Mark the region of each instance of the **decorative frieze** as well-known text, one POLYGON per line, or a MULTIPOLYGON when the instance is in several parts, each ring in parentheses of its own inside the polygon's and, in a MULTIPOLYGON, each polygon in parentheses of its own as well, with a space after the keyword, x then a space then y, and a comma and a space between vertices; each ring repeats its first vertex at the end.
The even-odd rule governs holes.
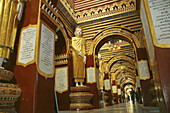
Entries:
POLYGON ((56 7, 55 8, 51 1, 45 0, 45 3, 44 1, 41 7, 41 9, 45 11, 46 13, 46 15, 47 13, 49 17, 57 23, 58 17, 57 15, 58 11, 56 7))
MULTIPOLYGON (((66 0, 60 0, 60 1, 62 4, 67 10, 74 20, 75 20, 79 23, 81 23, 87 21, 96 19, 110 16, 120 13, 131 11, 136 9, 136 4, 135 0, 130 0, 114 1, 108 1, 110 2, 104 1, 103 5, 99 6, 101 5, 98 5, 102 3, 96 3, 96 0, 93 6, 82 7, 81 6, 79 7, 77 2, 77 5, 75 1, 72 1, 74 5, 72 5, 71 6, 70 1, 66 0)), ((83 4, 84 4, 88 5, 85 3, 83 3, 82 2, 82 6, 84 6, 83 4)), ((92 1, 88 1, 89 5, 92 1)), ((98 1, 101 2, 103 1, 98 1)))
POLYGON ((106 5, 101 7, 93 8, 92 8, 89 10, 85 10, 81 12, 77 12, 76 15, 77 22, 79 23, 91 20, 97 19, 102 17, 106 17, 120 13, 126 12, 129 11, 135 10, 136 8, 135 2, 131 1, 123 1, 119 2, 117 4, 117 2, 110 5, 106 5))
POLYGON ((144 48, 145 48, 145 46, 143 36, 141 31, 137 31, 135 32, 134 33, 134 34, 137 38, 141 46, 139 47, 144 48))
POLYGON ((55 58, 55 65, 61 65, 68 64, 68 54, 59 54, 61 55, 56 55, 55 58))

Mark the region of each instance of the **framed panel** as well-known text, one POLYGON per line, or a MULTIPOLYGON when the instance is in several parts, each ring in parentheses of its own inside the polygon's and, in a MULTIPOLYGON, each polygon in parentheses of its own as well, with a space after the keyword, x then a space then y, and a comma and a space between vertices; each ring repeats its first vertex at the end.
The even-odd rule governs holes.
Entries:
POLYGON ((26 27, 22 28, 20 38, 19 44, 18 55, 16 64, 19 65, 21 65, 25 67, 26 66, 35 62, 35 58, 36 54, 35 55, 36 50, 36 46, 37 30, 37 25, 29 25, 26 27))
POLYGON ((54 56, 55 40, 55 31, 54 31, 46 24, 42 21, 41 20, 40 29, 40 35, 39 48, 37 60, 37 68, 40 74, 46 78, 52 78, 54 75, 54 56))
POLYGON ((113 93, 117 93, 117 86, 115 85, 111 87, 113 88, 112 89, 113 93))
POLYGON ((62 93, 68 91, 68 67, 63 67, 59 68, 56 68, 55 71, 55 89, 58 93, 62 93))
POLYGON ((138 61, 138 70, 140 78, 140 80, 145 80, 150 78, 149 68, 148 67, 147 60, 140 60, 142 61, 138 61))
POLYGON ((118 95, 121 95, 121 89, 118 89, 118 95))
POLYGON ((87 69, 87 83, 95 83, 96 81, 96 72, 94 67, 90 67, 88 68, 87 69))
POLYGON ((158 46, 159 47, 169 48, 170 46, 170 23, 169 19, 170 11, 170 2, 169 0, 163 1, 159 1, 159 2, 155 0, 141 0, 143 1, 146 12, 147 18, 149 22, 149 26, 151 31, 151 34, 153 38, 154 45, 158 46))
POLYGON ((110 90, 111 88, 110 80, 109 79, 105 79, 107 80, 104 80, 105 86, 105 90, 110 90))

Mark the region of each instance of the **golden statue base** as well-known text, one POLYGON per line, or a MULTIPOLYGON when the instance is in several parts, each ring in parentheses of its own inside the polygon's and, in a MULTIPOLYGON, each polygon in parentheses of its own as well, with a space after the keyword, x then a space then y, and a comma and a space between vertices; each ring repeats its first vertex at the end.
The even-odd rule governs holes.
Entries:
POLYGON ((70 109, 73 110, 83 110, 92 109, 93 107, 93 105, 91 103, 91 99, 93 98, 93 94, 90 93, 90 89, 86 86, 78 86, 76 87, 71 87, 71 92, 73 92, 69 94, 71 95, 69 95, 71 100, 70 109))
POLYGON ((13 73, 9 71, 2 69, 0 69, 0 112, 1 112, 7 113, 6 112, 10 113, 8 112, 12 113, 16 113, 14 103, 15 105, 15 103, 18 99, 19 96, 20 98, 21 90, 22 89, 18 88, 18 85, 16 85, 9 83, 13 77, 13 73))

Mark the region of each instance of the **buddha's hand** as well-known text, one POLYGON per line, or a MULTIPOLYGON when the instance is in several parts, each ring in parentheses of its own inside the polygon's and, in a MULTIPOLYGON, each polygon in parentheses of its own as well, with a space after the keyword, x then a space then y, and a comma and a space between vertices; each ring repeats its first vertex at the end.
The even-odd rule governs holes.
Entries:
POLYGON ((101 69, 100 71, 101 75, 103 73, 101 69))
POLYGON ((83 59, 84 56, 82 52, 81 51, 78 53, 83 59))
POLYGON ((18 19, 20 22, 21 19, 23 14, 24 4, 20 2, 17 4, 18 19))
POLYGON ((84 56, 84 61, 86 65, 86 56, 84 56))

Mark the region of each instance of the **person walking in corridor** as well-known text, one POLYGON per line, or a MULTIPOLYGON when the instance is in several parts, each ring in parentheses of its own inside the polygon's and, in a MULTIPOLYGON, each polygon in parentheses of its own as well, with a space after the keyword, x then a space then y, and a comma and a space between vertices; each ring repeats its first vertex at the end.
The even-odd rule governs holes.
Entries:
POLYGON ((122 91, 122 101, 124 104, 125 100, 125 93, 126 92, 122 91))
POLYGON ((136 94, 134 90, 133 91, 133 87, 131 93, 130 91, 131 97, 133 104, 135 104, 135 94, 136 94))

